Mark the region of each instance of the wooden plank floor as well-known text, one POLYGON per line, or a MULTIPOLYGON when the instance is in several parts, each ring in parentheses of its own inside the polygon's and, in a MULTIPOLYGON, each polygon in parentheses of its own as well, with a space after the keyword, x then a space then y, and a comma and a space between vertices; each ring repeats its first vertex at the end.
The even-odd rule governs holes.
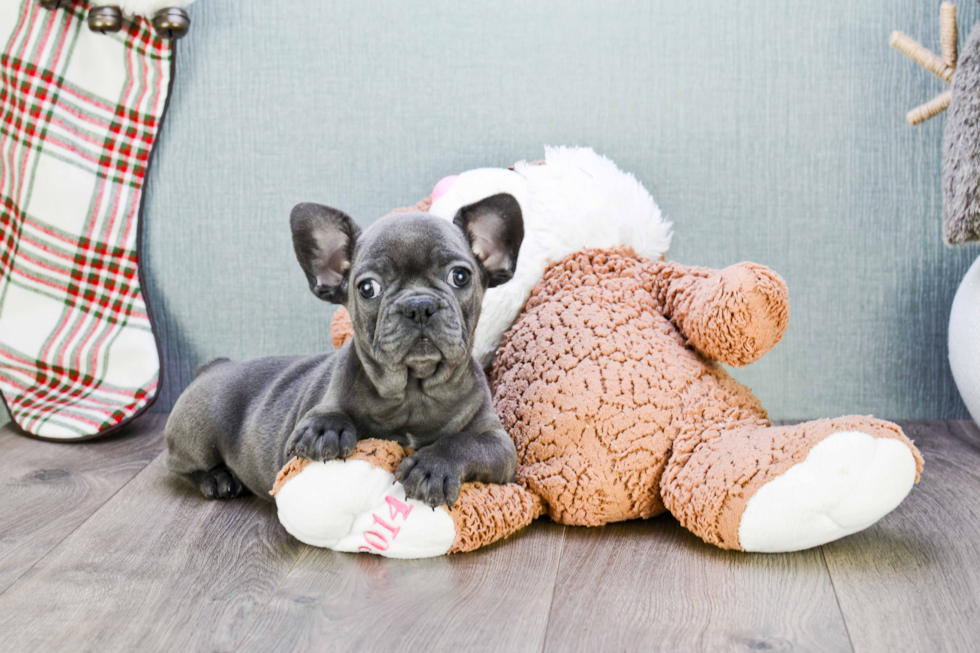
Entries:
POLYGON ((968 422, 914 422, 902 424, 926 457, 923 480, 897 510, 865 532, 819 548, 795 554, 757 555, 721 551, 702 543, 668 516, 596 529, 567 528, 542 520, 511 539, 471 554, 426 560, 398 561, 304 547, 279 527, 273 505, 254 499, 223 503, 205 501, 165 474, 162 433, 165 416, 149 415, 121 435, 103 442, 63 445, 32 441, 0 428, 0 651, 267 651, 478 650, 523 651, 980 651, 980 429, 968 422))

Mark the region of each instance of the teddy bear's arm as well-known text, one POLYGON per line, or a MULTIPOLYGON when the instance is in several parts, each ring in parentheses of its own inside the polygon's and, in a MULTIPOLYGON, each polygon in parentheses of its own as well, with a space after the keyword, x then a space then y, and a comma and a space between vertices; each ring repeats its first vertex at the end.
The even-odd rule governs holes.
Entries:
POLYGON ((759 359, 780 341, 788 325, 789 313, 786 285, 780 276, 768 268, 752 263, 740 263, 721 270, 686 266, 671 262, 660 262, 655 265, 651 290, 665 317, 672 321, 687 341, 703 356, 737 367, 742 367, 759 359))

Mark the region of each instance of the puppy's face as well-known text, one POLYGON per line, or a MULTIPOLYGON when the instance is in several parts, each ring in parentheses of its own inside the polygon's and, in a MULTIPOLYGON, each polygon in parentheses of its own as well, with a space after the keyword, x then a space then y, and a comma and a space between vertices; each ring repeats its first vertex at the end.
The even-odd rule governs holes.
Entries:
POLYGON ((409 369, 416 378, 430 378, 441 366, 467 364, 485 290, 512 278, 523 235, 523 223, 519 205, 511 195, 496 195, 461 209, 452 224, 424 213, 403 214, 380 219, 362 233, 349 217, 335 209, 315 204, 300 204, 292 211, 291 222, 295 251, 314 294, 325 300, 346 305, 351 317, 359 352, 387 370, 409 369))
POLYGON ((479 265, 461 230, 449 223, 421 213, 383 218, 366 230, 356 248, 350 272, 350 286, 346 305, 355 326, 356 337, 370 345, 373 359, 389 368, 406 365, 420 378, 431 376, 440 362, 456 365, 468 358, 484 292, 479 265))

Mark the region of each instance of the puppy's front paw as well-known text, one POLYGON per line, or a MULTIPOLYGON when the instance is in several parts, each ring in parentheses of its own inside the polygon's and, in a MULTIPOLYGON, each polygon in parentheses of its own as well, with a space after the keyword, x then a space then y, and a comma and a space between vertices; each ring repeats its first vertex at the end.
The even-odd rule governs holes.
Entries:
POLYGON ((402 483, 409 498, 419 500, 432 507, 444 505, 451 507, 458 498, 464 474, 463 465, 452 458, 430 449, 423 449, 402 461, 396 473, 396 479, 402 483))
POLYGON ((356 429, 348 417, 341 413, 331 413, 324 415, 317 415, 304 418, 293 432, 287 442, 286 457, 296 456, 315 461, 333 460, 339 457, 346 458, 353 452, 357 443, 356 429))

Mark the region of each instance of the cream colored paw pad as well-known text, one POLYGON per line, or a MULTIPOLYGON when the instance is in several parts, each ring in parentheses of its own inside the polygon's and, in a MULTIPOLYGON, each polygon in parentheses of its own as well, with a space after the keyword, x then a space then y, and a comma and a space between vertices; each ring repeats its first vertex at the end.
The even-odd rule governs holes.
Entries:
POLYGON ((911 490, 916 476, 916 463, 910 448, 900 441, 888 438, 876 438, 863 432, 847 431, 832 434, 813 447, 805 459, 757 490, 747 503, 739 524, 739 541, 744 551, 765 552, 783 552, 807 549, 841 538, 867 528, 898 506, 911 490))
POLYGON ((289 533, 306 544, 347 552, 366 552, 394 558, 420 558, 442 555, 448 552, 456 537, 455 526, 452 518, 444 507, 433 509, 418 501, 406 498, 403 485, 395 481, 393 474, 364 460, 311 462, 277 491, 276 498, 279 519, 289 533))

